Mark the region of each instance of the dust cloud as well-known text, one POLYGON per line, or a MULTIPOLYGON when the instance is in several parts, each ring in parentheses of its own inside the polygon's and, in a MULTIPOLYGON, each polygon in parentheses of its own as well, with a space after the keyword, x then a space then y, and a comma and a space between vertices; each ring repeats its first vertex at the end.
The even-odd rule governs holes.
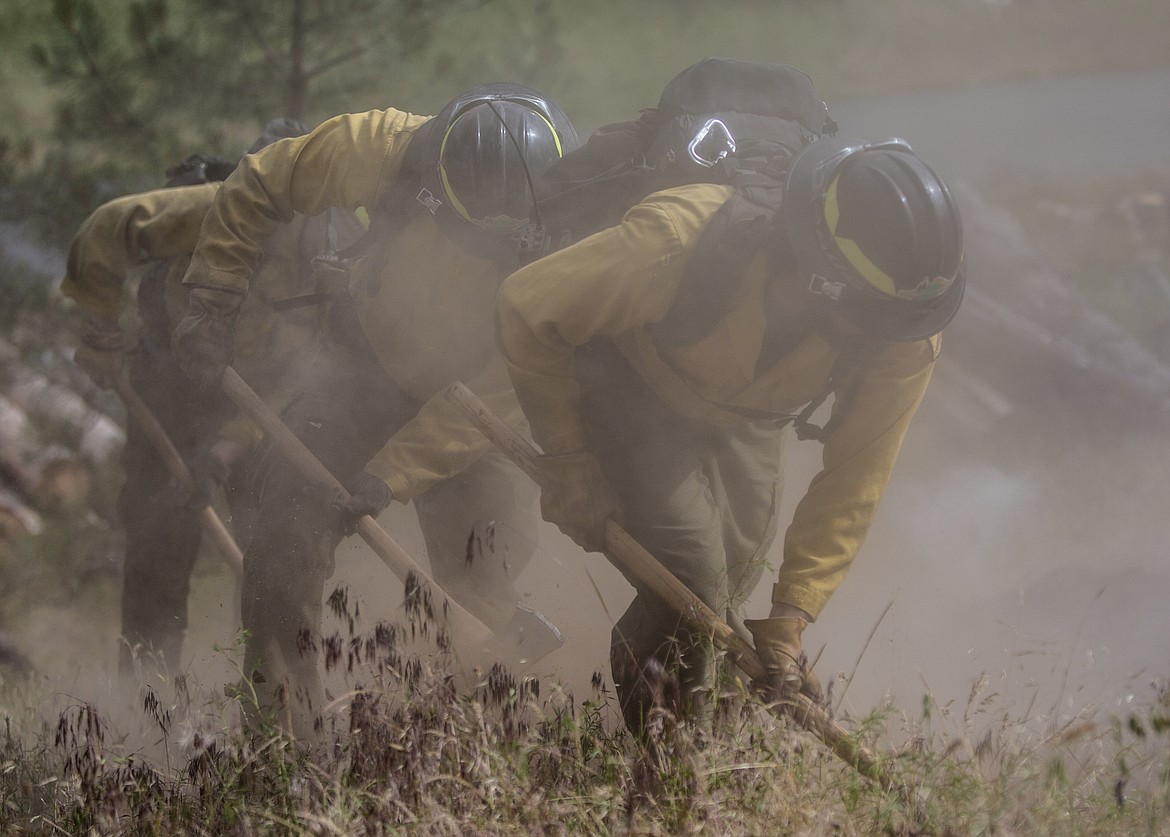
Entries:
MULTIPOLYGON (((1170 131, 1165 96, 1146 97, 1145 76, 1091 80, 1070 102, 1114 102, 1123 90, 1144 104, 1127 111, 1127 134, 1145 135, 1143 144, 1117 146, 1113 120, 1080 118, 1078 126, 1100 128, 1099 140, 1061 144, 1064 111, 1028 104, 1065 100, 1057 81, 1014 86, 998 100, 1012 106, 1011 130, 1022 142, 1003 142, 1003 119, 988 120, 985 92, 957 91, 835 106, 834 117, 861 136, 903 135, 957 187, 967 225, 972 294, 947 335, 933 384, 914 424, 869 538, 845 582, 805 639, 842 712, 864 714, 884 702, 914 717, 927 693, 937 705, 962 707, 981 680, 997 704, 1048 722, 1096 707, 1108 712, 1150 696, 1153 683, 1170 677, 1165 638, 1170 632, 1170 515, 1166 513, 1170 484, 1170 369, 1080 302, 1070 283, 1030 246, 1016 218, 984 201, 982 191, 991 178, 1053 165, 1071 179, 1090 167, 1101 176, 1170 163, 1164 156, 1170 131)), ((516 581, 527 602, 550 617, 564 633, 565 644, 532 669, 565 682, 579 698, 591 695, 594 672, 608 673, 609 630, 632 597, 632 590, 601 555, 583 553, 548 524, 541 524, 535 557, 516 581)), ((116 614, 36 612, 12 635, 58 683, 61 693, 79 694, 114 669, 116 614)), ((214 558, 205 555, 197 571, 186 653, 189 676, 213 694, 237 676, 231 664, 236 625, 234 590, 214 558)), ((360 610, 359 630, 400 616, 402 586, 359 540, 350 537, 337 552, 337 571, 325 593, 343 585, 360 610)), ((782 524, 819 468, 820 446, 790 438, 782 524)), ((412 510, 394 504, 381 520, 412 556, 426 554, 412 510)), ((750 616, 766 613, 770 571, 747 605, 750 616)), ((1170 80, 1164 72, 1155 77, 1161 91, 1170 80)), ((779 537, 770 561, 779 562, 779 537)))
MULTIPOLYGON (((1090 308, 1029 243, 1009 213, 987 204, 969 181, 955 184, 968 228, 973 295, 947 335, 934 380, 914 423, 869 537, 849 576, 805 639, 823 680, 833 680, 836 706, 860 716, 883 704, 915 718, 927 693, 936 705, 962 713, 975 687, 984 712, 993 706, 1045 725, 1085 712, 1121 710, 1133 700, 1147 700, 1170 673, 1164 638, 1170 628, 1169 516, 1165 514, 1170 462, 1170 389, 1158 384, 1170 369, 1090 308)), ((600 555, 583 553, 548 524, 541 526, 537 555, 517 583, 530 603, 550 616, 565 633, 565 645, 534 669, 568 683, 579 696, 590 695, 593 672, 608 674, 609 631, 632 597, 632 589, 600 555)), ((789 438, 782 518, 785 524, 820 465, 821 446, 789 438)), ((763 615, 781 548, 779 537, 763 580, 747 606, 750 615, 763 615)), ((389 524, 421 555, 399 513, 389 524)), ((355 551, 341 577, 365 564, 355 551)), ((359 584, 370 584, 380 569, 367 567, 359 584)))

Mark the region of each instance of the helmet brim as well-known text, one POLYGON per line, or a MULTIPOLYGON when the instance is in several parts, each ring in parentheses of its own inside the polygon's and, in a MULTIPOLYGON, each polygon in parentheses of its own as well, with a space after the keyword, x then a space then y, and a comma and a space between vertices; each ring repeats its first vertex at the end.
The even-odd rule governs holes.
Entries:
POLYGON ((942 331, 955 317, 960 307, 965 291, 966 264, 965 260, 951 284, 941 297, 931 301, 931 305, 920 307, 898 301, 868 301, 861 303, 843 303, 834 309, 851 324, 871 336, 893 341, 908 342, 926 339, 942 331))
MULTIPOLYGON (((835 169, 835 162, 862 150, 877 145, 896 144, 911 148, 904 140, 888 140, 877 144, 851 137, 830 137, 809 144, 796 155, 787 174, 781 215, 786 233, 805 281, 811 284, 816 276, 831 281, 840 275, 840 268, 829 257, 821 245, 821 239, 825 234, 818 222, 823 215, 822 201, 828 173, 835 169)), ((922 304, 858 293, 850 288, 838 299, 824 298, 827 306, 865 333, 883 339, 897 341, 914 341, 927 338, 941 331, 956 315, 964 295, 966 266, 964 260, 951 284, 941 296, 922 304)))

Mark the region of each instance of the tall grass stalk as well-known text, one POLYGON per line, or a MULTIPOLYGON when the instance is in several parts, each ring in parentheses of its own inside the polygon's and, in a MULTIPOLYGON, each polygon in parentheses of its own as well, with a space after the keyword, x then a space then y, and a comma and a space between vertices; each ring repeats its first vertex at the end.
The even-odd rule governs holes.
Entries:
POLYGON ((842 719, 864 743, 884 753, 883 765, 921 804, 917 813, 864 779, 807 735, 765 709, 733 679, 712 691, 710 716, 701 724, 683 722, 664 710, 653 713, 645 735, 635 738, 622 729, 611 689, 600 672, 583 700, 558 683, 491 666, 466 680, 452 674, 449 652, 421 646, 419 626, 386 623, 361 636, 352 617, 340 613, 341 630, 312 644, 345 688, 323 711, 316 741, 296 741, 264 721, 246 728, 236 718, 251 689, 234 689, 231 697, 200 695, 182 678, 137 692, 137 711, 150 735, 127 736, 96 703, 69 699, 52 720, 33 710, 53 702, 38 683, 5 683, 0 738, 0 830, 39 833, 574 834, 822 833, 846 834, 1165 834, 1170 806, 1170 699, 1163 684, 1132 714, 1098 723, 1087 713, 1052 727, 998 705, 985 677, 974 685, 965 706, 936 706, 927 693, 920 716, 912 719, 880 706, 867 717, 842 719))

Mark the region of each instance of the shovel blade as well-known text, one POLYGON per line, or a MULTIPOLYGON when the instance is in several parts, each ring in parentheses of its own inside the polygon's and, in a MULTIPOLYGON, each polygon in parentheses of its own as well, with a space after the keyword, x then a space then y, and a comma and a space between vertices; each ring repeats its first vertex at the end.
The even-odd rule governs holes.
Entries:
POLYGON ((510 662, 523 666, 531 665, 562 646, 563 640, 560 630, 545 616, 534 608, 525 604, 518 604, 514 615, 507 628, 498 635, 497 642, 500 653, 510 662))

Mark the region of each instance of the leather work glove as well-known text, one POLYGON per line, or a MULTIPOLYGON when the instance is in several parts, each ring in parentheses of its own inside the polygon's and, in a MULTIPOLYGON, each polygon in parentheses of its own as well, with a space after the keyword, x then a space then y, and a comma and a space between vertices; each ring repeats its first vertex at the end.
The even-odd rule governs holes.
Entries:
POLYGON ((803 653, 801 636, 808 623, 803 617, 774 617, 760 620, 744 620, 744 624, 752 634, 756 651, 765 670, 763 682, 754 683, 763 693, 769 702, 794 703, 798 694, 803 694, 817 704, 823 703, 824 697, 819 681, 813 672, 808 669, 807 659, 803 653))
POLYGON ((226 483, 232 469, 229 463, 216 454, 214 447, 204 447, 199 449, 187 464, 192 478, 189 494, 185 499, 185 504, 193 508, 201 508, 210 505, 216 493, 226 483))
POLYGON ((191 478, 191 485, 183 485, 176 479, 169 488, 174 506, 184 506, 196 510, 211 505, 217 492, 225 485, 235 463, 249 450, 249 446, 234 440, 218 439, 213 444, 200 447, 186 462, 191 478))
POLYGON ((355 531, 358 521, 366 515, 375 517, 390 504, 393 498, 390 488, 380 479, 363 470, 347 481, 344 487, 349 496, 346 500, 339 494, 334 498, 332 504, 340 511, 345 532, 350 535, 355 531))
POLYGON ((173 337, 173 354, 179 366, 201 391, 209 391, 219 386, 224 372, 234 355, 235 324, 239 309, 244 299, 243 295, 227 290, 197 287, 189 293, 187 312, 177 325, 173 337))
POLYGON ((124 335, 116 322, 98 318, 92 318, 82 336, 82 344, 75 352, 74 361, 98 387, 109 390, 115 386, 123 368, 126 343, 124 335))
POLYGON ((562 532, 588 551, 603 551, 605 544, 605 522, 617 513, 619 504, 602 473, 600 465, 595 456, 586 450, 569 453, 539 457, 538 463, 545 477, 542 482, 541 507, 543 519, 557 525, 562 532))

